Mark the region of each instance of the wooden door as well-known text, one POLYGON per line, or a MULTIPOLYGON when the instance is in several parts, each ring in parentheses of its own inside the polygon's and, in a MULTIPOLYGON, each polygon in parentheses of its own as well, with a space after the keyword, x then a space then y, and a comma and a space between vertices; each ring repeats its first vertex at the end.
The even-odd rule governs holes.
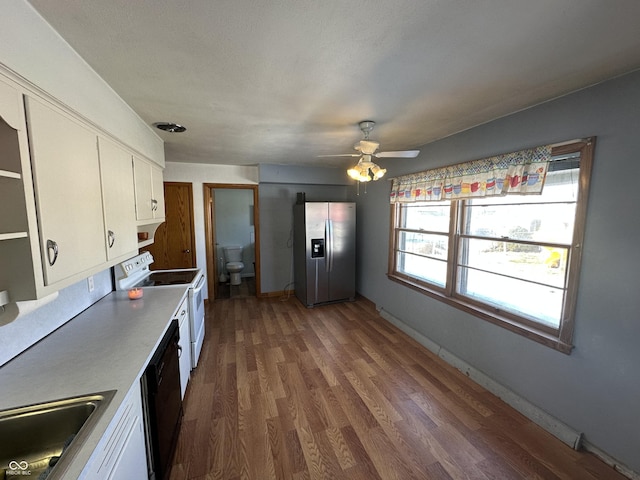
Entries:
POLYGON ((166 221, 158 227, 154 237, 154 243, 143 249, 150 252, 153 256, 155 261, 151 266, 152 270, 184 268, 192 268, 196 266, 192 183, 164 182, 164 199, 166 215, 166 221))

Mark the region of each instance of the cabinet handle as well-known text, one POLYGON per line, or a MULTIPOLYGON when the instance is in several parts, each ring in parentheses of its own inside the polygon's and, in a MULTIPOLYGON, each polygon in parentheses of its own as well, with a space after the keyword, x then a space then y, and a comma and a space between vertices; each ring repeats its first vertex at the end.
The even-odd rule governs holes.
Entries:
POLYGON ((58 246, 56 242, 49 239, 48 239, 46 244, 47 248, 47 252, 48 262, 50 266, 53 266, 57 260, 58 256, 58 246), (51 253, 53 250, 53 258, 51 257, 51 253))
POLYGON ((156 211, 158 208, 158 201, 156 199, 152 199, 151 201, 152 205, 152 211, 156 211))
POLYGON ((112 230, 108 230, 108 247, 111 248, 112 248, 115 242, 115 234, 112 230))

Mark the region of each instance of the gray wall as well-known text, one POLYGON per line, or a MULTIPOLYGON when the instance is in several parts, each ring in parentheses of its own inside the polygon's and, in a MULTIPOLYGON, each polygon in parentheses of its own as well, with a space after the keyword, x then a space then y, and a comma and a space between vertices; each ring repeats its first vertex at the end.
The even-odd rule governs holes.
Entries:
POLYGON ((350 192, 354 191, 355 186, 350 185, 344 169, 271 165, 261 165, 260 170, 259 199, 260 225, 261 283, 261 293, 282 292, 293 287, 293 206, 296 202, 297 192, 305 192, 307 201, 351 201, 350 192))
POLYGON ((534 146, 597 135, 578 298, 573 353, 565 355, 465 313, 389 280, 385 277, 389 234, 389 185, 378 182, 369 186, 367 197, 358 197, 358 291, 397 318, 495 380, 585 435, 585 440, 636 472, 640 472, 640 293, 638 275, 640 263, 638 207, 640 200, 640 72, 636 72, 478 127, 422 147, 418 159, 381 162, 388 170, 388 177, 534 146))

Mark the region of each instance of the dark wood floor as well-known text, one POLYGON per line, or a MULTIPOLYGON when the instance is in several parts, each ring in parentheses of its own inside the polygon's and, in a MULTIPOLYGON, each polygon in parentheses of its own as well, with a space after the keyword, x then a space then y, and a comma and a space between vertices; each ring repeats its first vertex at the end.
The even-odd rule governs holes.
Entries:
POLYGON ((230 298, 208 305, 207 336, 199 367, 193 372, 185 403, 185 413, 171 476, 173 480, 192 479, 360 479, 365 480, 386 479, 625 479, 591 454, 572 450, 380 318, 371 303, 365 300, 306 309, 295 299, 230 298))

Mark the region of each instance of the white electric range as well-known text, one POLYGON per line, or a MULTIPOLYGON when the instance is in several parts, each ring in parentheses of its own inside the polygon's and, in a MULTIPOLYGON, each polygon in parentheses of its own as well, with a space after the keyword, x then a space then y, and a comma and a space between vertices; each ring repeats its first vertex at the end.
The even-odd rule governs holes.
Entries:
POLYGON ((151 271, 149 267, 154 261, 153 256, 147 251, 121 263, 114 267, 116 290, 129 290, 135 288, 165 288, 188 285, 190 337, 191 353, 191 369, 197 366, 205 334, 204 309, 204 292, 205 278, 203 272, 198 268, 159 270, 151 271))

